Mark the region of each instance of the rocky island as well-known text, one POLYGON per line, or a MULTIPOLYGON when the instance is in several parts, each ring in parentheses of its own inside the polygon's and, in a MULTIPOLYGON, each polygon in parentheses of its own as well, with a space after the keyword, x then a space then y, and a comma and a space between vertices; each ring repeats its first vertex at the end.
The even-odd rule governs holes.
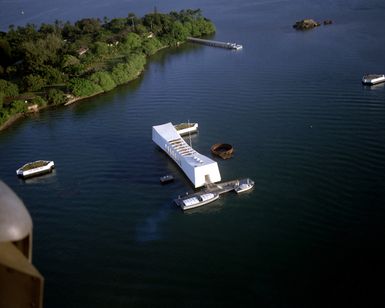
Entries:
MULTIPOLYGON (((321 25, 322 24, 312 19, 304 19, 300 21, 297 21, 292 27, 298 30, 307 30, 312 29, 321 25)), ((325 25, 330 25, 333 23, 332 20, 324 20, 323 23, 325 25)))
POLYGON ((312 19, 304 19, 300 21, 298 21, 293 25, 293 29, 294 28, 298 30, 306 30, 314 28, 320 26, 320 23, 317 22, 312 19))
POLYGON ((30 112, 36 112, 47 107, 67 104, 111 90, 138 77, 143 70, 148 58, 159 50, 168 47, 178 46, 186 41, 188 37, 201 37, 215 32, 215 25, 203 16, 200 9, 189 9, 178 12, 173 11, 167 14, 155 11, 140 18, 131 13, 125 18, 114 18, 110 20, 106 17, 102 20, 94 18, 85 18, 74 23, 57 21, 53 24, 42 24, 38 27, 32 23, 22 27, 10 26, 8 32, 0 32, 0 130, 9 125, 18 118, 30 112))

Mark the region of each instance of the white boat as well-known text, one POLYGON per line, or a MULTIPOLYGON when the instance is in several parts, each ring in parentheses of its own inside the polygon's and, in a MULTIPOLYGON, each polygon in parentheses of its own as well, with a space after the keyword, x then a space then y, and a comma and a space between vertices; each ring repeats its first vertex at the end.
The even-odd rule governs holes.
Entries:
POLYGON ((231 47, 232 49, 239 50, 243 49, 243 46, 239 44, 233 43, 232 42, 231 47))
POLYGON ((205 192, 207 193, 195 194, 194 194, 190 196, 188 195, 182 198, 179 198, 174 200, 177 205, 181 207, 182 210, 186 210, 196 208, 212 202, 218 199, 220 194, 210 193, 205 192))
POLYGON ((38 160, 38 161, 28 163, 22 166, 21 168, 17 169, 16 173, 19 177, 26 178, 44 174, 52 172, 52 171, 55 166, 53 161, 38 160))
POLYGON ((177 131, 179 135, 186 135, 192 133, 196 133, 198 130, 198 123, 179 123, 181 124, 174 125, 174 127, 177 131))
POLYGON ((362 83, 368 85, 372 85, 380 83, 385 82, 385 75, 383 74, 367 74, 369 75, 364 75, 362 79, 362 83))
POLYGON ((250 179, 246 179, 245 181, 240 181, 239 183, 234 189, 237 194, 247 191, 253 188, 255 182, 250 179))

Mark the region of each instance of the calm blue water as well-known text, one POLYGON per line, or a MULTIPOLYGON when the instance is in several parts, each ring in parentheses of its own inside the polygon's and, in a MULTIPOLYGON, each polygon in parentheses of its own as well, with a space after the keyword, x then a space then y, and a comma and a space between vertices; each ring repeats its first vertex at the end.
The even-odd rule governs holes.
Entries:
POLYGON ((152 58, 141 78, 110 93, 64 108, 46 111, 21 121, 0 134, 0 177, 18 193, 31 213, 34 223, 34 263, 45 277, 45 307, 199 307, 203 306, 318 307, 381 307, 385 305, 384 231, 385 203, 385 86, 381 85, 369 88, 361 85, 360 80, 364 72, 385 73, 385 5, 382 0, 236 1, 225 0, 167 1, 160 2, 146 1, 6 1, 0 0, 0 27, 5 30, 9 24, 51 22, 57 19, 74 21, 82 17, 124 16, 131 11, 141 15, 152 10, 165 11, 199 7, 217 26, 216 39, 241 43, 245 48, 239 52, 188 44, 178 49, 163 51, 152 58), (151 126, 170 121, 176 123, 188 120, 199 122, 200 133, 192 138, 194 148, 208 156, 211 144, 222 142, 233 144, 236 152, 232 160, 218 161, 223 180, 250 176, 257 183, 251 193, 238 196, 231 194, 223 195, 219 201, 185 214, 171 204, 174 197, 192 188, 182 173, 151 141, 151 126), (36 159, 53 159, 58 167, 53 175, 24 182, 16 178, 15 171, 21 164, 36 159), (295 32, 290 25, 306 16, 317 20, 332 19, 335 23, 306 32, 295 32), (158 176, 173 173, 177 181, 161 187, 158 176))

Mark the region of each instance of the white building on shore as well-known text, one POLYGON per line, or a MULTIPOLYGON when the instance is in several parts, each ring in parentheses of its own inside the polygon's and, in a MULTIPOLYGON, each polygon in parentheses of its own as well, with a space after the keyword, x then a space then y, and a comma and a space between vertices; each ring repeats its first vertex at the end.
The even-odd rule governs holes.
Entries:
POLYGON ((196 189, 206 184, 220 181, 221 178, 217 162, 197 152, 184 141, 174 127, 172 123, 166 123, 166 124, 154 126, 152 128, 152 140, 176 162, 190 180, 196 189))

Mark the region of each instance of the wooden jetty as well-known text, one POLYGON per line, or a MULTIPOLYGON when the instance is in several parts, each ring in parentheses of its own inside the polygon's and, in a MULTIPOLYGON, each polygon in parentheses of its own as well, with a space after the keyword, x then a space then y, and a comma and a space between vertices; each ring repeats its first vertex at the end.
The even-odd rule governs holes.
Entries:
POLYGON ((239 50, 243 48, 243 46, 239 44, 229 42, 225 42, 210 40, 188 37, 187 40, 191 42, 202 44, 215 47, 219 47, 229 49, 235 50, 239 50))

